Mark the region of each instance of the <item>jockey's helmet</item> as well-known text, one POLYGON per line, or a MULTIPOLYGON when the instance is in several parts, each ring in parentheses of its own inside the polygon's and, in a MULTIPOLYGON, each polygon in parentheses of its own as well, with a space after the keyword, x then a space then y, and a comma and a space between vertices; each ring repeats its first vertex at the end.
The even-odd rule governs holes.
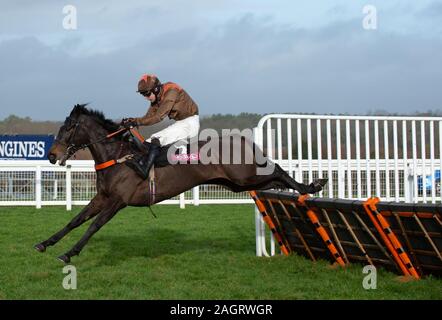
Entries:
POLYGON ((152 92, 155 94, 157 94, 154 89, 158 89, 161 84, 161 83, 158 78, 154 75, 150 74, 144 74, 141 78, 138 83, 138 92, 144 95, 148 93, 152 92))

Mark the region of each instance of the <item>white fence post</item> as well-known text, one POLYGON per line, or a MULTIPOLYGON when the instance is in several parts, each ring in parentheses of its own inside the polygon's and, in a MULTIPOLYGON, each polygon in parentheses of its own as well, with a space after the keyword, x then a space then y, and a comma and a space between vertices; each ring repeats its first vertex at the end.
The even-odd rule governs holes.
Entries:
POLYGON ((71 165, 66 165, 66 206, 66 210, 71 211, 72 209, 72 182, 71 169, 71 165))
POLYGON ((53 200, 57 200, 58 196, 58 180, 56 179, 54 179, 53 188, 54 189, 53 192, 53 200))
POLYGON ((179 201, 180 209, 185 209, 185 194, 184 192, 180 194, 179 197, 179 201))
POLYGON ((414 194, 414 180, 413 165, 408 163, 404 171, 404 190, 405 202, 409 203, 413 202, 414 194))
POLYGON ((199 186, 197 186, 193 188, 193 202, 194 206, 199 206, 199 186))
MULTIPOLYGON (((268 253, 266 245, 266 239, 265 234, 266 230, 266 226, 260 212, 255 204, 255 226, 256 248, 256 256, 265 256, 267 257, 275 255, 275 241, 273 236, 270 232, 270 254, 268 253)), ((263 152, 263 128, 261 127, 259 128, 253 128, 254 143, 256 144, 256 147, 260 148, 261 152, 263 152)), ((270 150, 271 150, 268 154, 272 155, 275 146, 272 143, 271 137, 269 135, 271 135, 271 125, 269 120, 267 131, 268 134, 267 138, 267 142, 270 150)), ((277 147, 281 148, 281 143, 282 139, 281 137, 279 146, 277 147)), ((280 152, 280 159, 282 156, 280 152)), ((280 129, 280 123, 279 126, 280 129)))
POLYGON ((255 234, 256 242, 255 240, 256 246, 256 256, 257 256, 261 257, 263 254, 261 247, 261 237, 262 239, 261 230, 261 215, 255 204, 255 211, 254 209, 255 215, 255 234))
POLYGON ((42 205, 42 180, 41 182, 42 177, 41 170, 41 166, 36 166, 35 177, 35 193, 36 207, 37 209, 41 209, 42 205))

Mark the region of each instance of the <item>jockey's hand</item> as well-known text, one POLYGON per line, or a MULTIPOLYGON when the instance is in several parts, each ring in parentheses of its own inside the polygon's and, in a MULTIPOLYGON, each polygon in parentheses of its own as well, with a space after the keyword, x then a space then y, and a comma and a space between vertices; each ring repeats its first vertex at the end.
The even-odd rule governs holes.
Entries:
POLYGON ((122 126, 126 128, 135 127, 138 125, 135 119, 133 118, 123 118, 121 122, 121 126, 122 126))

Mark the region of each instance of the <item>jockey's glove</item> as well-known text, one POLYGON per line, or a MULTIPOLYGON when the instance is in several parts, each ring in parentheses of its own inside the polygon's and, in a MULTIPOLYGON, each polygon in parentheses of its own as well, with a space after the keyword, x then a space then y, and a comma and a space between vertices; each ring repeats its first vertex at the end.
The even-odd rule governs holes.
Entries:
POLYGON ((138 126, 138 125, 135 119, 133 118, 123 118, 121 122, 121 126, 126 127, 124 128, 129 128, 138 126))

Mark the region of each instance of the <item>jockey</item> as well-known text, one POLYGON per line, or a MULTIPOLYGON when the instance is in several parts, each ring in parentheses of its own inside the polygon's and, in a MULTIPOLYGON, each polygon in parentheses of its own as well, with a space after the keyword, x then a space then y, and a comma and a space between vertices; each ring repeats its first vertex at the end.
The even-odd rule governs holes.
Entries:
POLYGON ((150 144, 148 153, 142 156, 137 157, 125 162, 146 180, 150 169, 160 151, 160 147, 171 144, 177 141, 194 137, 198 135, 200 125, 197 105, 183 88, 172 82, 162 84, 155 75, 144 74, 138 82, 138 92, 146 98, 151 104, 147 112, 143 117, 123 119, 122 124, 125 128, 137 126, 152 125, 161 121, 166 117, 175 120, 173 124, 162 130, 153 134, 142 143, 147 146, 150 144))

